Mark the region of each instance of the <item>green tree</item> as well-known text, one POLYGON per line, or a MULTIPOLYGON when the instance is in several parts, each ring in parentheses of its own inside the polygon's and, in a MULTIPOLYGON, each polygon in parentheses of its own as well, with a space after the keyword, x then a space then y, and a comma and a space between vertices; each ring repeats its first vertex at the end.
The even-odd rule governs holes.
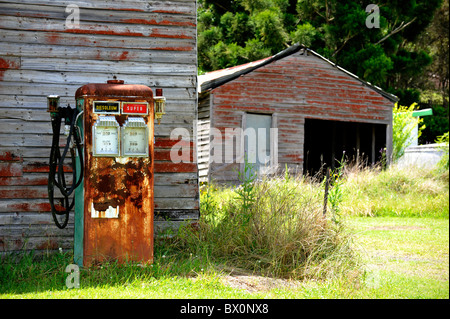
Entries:
POLYGON ((420 103, 421 108, 433 108, 433 115, 424 117, 425 129, 420 140, 420 144, 433 143, 436 138, 449 130, 449 37, 449 1, 445 0, 440 8, 436 13, 433 20, 430 24, 420 35, 415 43, 416 47, 422 48, 429 54, 432 59, 432 63, 425 69, 424 76, 414 78, 410 85, 420 94, 420 103))
POLYGON ((423 75, 424 68, 432 62, 428 53, 413 44, 420 34, 431 22, 436 9, 440 7, 442 0, 420 1, 385 1, 378 4, 379 28, 368 28, 365 23, 369 13, 364 10, 372 1, 354 1, 298 0, 297 9, 301 20, 310 22, 317 29, 322 31, 318 41, 313 44, 313 49, 324 55, 358 76, 395 94, 405 95, 404 91, 409 89, 411 80, 423 75))
POLYGON ((297 25, 297 27, 295 31, 291 31, 290 36, 293 42, 300 43, 308 47, 312 46, 311 45, 315 40, 319 33, 309 22, 299 25, 297 25))
POLYGON ((199 0, 198 13, 198 58, 200 72, 216 70, 260 59, 274 54, 288 47, 293 43, 289 33, 296 29, 295 14, 295 3, 293 7, 290 0, 238 0, 234 1, 226 0, 199 0))
POLYGON ((299 41, 362 78, 403 98, 418 98, 418 91, 413 85, 414 80, 423 77, 425 68, 432 63, 431 54, 418 42, 420 35, 427 27, 433 19, 435 11, 441 6, 443 0, 416 0, 402 1, 386 0, 378 4, 378 12, 366 12, 366 8, 373 1, 305 0, 199 0, 198 13, 198 34, 199 68, 201 72, 210 71, 248 62, 274 54, 299 41), (369 28, 365 25, 370 13, 379 15, 379 28, 369 28))
POLYGON ((433 115, 423 119, 427 126, 420 139, 420 143, 431 142, 448 130, 449 114, 449 9, 448 0, 385 0, 377 3, 377 7, 371 7, 372 12, 365 11, 374 1, 338 0, 198 0, 198 61, 200 73, 233 66, 253 61, 273 55, 295 43, 303 44, 365 80, 382 88, 398 96, 402 105, 409 105, 418 101, 421 108, 433 107, 433 115), (366 21, 378 16, 379 27, 368 28, 366 21))

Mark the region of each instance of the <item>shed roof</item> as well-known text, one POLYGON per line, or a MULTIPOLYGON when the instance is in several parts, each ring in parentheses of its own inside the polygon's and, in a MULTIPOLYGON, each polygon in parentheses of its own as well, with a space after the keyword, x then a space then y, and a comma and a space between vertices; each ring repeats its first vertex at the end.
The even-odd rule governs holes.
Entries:
POLYGON ((301 50, 311 54, 323 60, 350 76, 354 78, 393 102, 397 102, 399 98, 360 78, 356 75, 346 70, 317 53, 301 44, 296 44, 272 56, 263 59, 240 65, 207 73, 198 77, 198 92, 201 93, 220 86, 241 76, 251 72, 256 69, 293 54, 301 50))

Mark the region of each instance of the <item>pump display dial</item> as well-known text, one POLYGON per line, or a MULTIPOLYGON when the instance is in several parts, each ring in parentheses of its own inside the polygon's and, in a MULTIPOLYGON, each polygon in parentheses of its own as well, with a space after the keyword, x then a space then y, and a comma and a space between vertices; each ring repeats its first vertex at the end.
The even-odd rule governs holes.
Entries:
POLYGON ((93 156, 119 156, 120 152, 119 125, 115 118, 110 116, 100 116, 96 122, 93 127, 93 156))
POLYGON ((124 154, 140 154, 145 153, 146 149, 146 143, 147 143, 145 135, 147 130, 144 128, 129 128, 124 131, 123 144, 124 154))
POLYGON ((144 157, 148 156, 148 128, 143 118, 128 118, 125 122, 122 128, 122 155, 132 157, 144 157))
POLYGON ((97 155, 104 154, 118 154, 118 132, 116 128, 112 127, 98 127, 95 134, 96 144, 95 150, 97 155))

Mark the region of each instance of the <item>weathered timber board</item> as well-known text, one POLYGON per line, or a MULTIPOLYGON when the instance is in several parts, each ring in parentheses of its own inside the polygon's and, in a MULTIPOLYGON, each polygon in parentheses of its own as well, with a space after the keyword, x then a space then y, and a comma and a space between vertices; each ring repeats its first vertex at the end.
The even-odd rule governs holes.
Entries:
MULTIPOLYGON (((60 231, 53 225, 46 193, 46 182, 51 141, 51 130, 50 119, 46 110, 46 96, 52 94, 61 95, 61 105, 74 104, 74 95, 77 88, 88 83, 103 83, 115 76, 131 84, 143 84, 153 88, 163 88, 167 101, 166 114, 160 126, 155 124, 155 211, 164 211, 163 215, 179 221, 198 217, 198 176, 196 163, 171 163, 170 150, 179 140, 170 141, 170 135, 173 129, 178 127, 187 129, 190 135, 189 147, 195 147, 193 124, 196 119, 196 88, 197 84, 196 55, 196 2, 191 0, 151 1, 138 0, 134 1, 122 0, 64 1, 32 0, 10 1, 0 0, 0 115, 0 250, 71 248, 71 236, 73 232, 73 216, 69 221, 68 230, 60 231), (71 28, 66 25, 66 6, 76 4, 80 9, 80 28, 71 28)), ((66 143, 63 135, 60 140, 60 146, 66 143)), ((68 172, 72 171, 68 164, 63 168, 68 172)), ((164 221, 159 221, 160 227, 165 228, 164 221)))

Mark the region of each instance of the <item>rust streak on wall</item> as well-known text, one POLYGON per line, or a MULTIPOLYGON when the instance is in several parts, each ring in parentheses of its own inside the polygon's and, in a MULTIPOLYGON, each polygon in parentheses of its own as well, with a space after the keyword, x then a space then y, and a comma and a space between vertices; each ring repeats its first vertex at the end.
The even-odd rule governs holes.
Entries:
POLYGON ((127 23, 135 24, 152 25, 162 25, 181 26, 191 26, 195 27, 195 24, 190 22, 181 22, 165 20, 159 21, 159 22, 154 19, 147 20, 145 19, 124 19, 120 22, 127 23))
POLYGON ((4 73, 9 69, 16 69, 16 70, 20 68, 20 61, 19 63, 17 59, 7 59, 6 57, 2 58, 0 56, 0 81, 2 81, 4 77, 4 73))

